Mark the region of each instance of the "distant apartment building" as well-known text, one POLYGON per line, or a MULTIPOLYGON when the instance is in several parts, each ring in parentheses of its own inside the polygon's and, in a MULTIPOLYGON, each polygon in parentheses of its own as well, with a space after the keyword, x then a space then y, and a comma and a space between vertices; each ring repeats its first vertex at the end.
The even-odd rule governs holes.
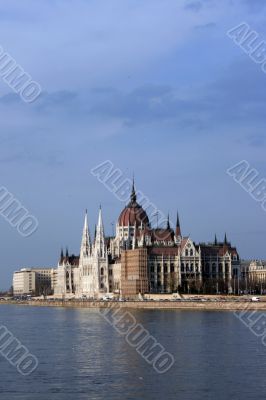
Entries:
POLYGON ((15 296, 20 295, 30 295, 35 294, 35 288, 36 290, 35 281, 35 272, 34 272, 29 269, 24 268, 19 271, 14 272, 13 277, 13 293, 15 296))
POLYGON ((258 260, 251 260, 253 261, 248 261, 241 263, 241 267, 242 275, 243 278, 247 278, 250 281, 260 283, 265 283, 266 285, 266 261, 258 260))
POLYGON ((57 281, 57 270, 53 268, 31 268, 31 270, 35 272, 36 280, 36 294, 39 295, 49 295, 54 293, 54 289, 57 281))
POLYGON ((41 295, 48 295, 53 294, 57 281, 57 269, 51 268, 23 268, 13 274, 13 291, 14 295, 30 295, 30 294, 38 296, 41 295))
POLYGON ((252 279, 256 280, 259 282, 266 282, 266 265, 265 261, 260 260, 255 260, 250 263, 249 270, 249 275, 251 278, 252 279))

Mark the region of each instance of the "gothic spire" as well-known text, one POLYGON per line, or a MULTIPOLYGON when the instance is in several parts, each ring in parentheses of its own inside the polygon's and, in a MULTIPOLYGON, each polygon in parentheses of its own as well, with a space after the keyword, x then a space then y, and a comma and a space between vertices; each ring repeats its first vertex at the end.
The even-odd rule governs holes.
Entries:
POLYGON ((130 199, 131 197, 131 203, 135 203, 137 199, 136 193, 135 190, 135 183, 134 174, 133 176, 132 185, 132 189, 130 199))
POLYGON ((218 243, 216 234, 215 233, 214 245, 217 245, 218 243))
POLYGON ((91 250, 91 244, 89 231, 88 224, 87 208, 85 212, 85 217, 83 231, 81 244, 80 253, 80 258, 82 259, 90 254, 91 250))
POLYGON ((224 240, 224 244, 227 245, 228 244, 227 237, 226 233, 225 232, 224 240))
POLYGON ((94 232, 94 244, 96 240, 96 235, 97 227, 95 223, 94 232))
POLYGON ((167 225, 166 229, 169 229, 167 230, 171 229, 170 226, 169 213, 168 214, 167 221, 167 225))
POLYGON ((97 254, 101 257, 104 257, 106 252, 105 239, 104 232, 104 228, 102 218, 102 210, 100 205, 98 220, 98 223, 96 229, 95 246, 95 250, 97 254))
POLYGON ((63 248, 61 248, 60 259, 60 263, 62 263, 64 258, 64 255, 63 248))
POLYGON ((179 216, 178 212, 177 210, 177 214, 176 227, 176 236, 181 236, 181 230, 179 216))

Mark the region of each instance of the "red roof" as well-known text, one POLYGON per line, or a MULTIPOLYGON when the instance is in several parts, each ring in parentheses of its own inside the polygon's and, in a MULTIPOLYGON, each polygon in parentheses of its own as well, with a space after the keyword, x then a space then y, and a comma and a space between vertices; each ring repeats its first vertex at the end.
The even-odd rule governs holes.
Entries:
POLYGON ((143 225, 144 226, 149 224, 149 220, 147 215, 145 211, 139 204, 135 202, 136 203, 130 204, 124 208, 119 217, 118 222, 119 226, 134 226, 136 223, 136 227, 140 227, 142 223, 143 225))
POLYGON ((228 251, 229 255, 233 255, 238 257, 238 254, 236 248, 231 246, 227 244, 210 245, 204 244, 200 244, 201 251, 203 256, 218 256, 223 257, 228 251))

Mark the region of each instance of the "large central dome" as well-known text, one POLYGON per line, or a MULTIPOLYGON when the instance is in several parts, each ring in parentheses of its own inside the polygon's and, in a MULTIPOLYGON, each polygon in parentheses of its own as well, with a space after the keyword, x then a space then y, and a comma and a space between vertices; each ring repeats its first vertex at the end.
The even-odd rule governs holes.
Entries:
POLYGON ((118 225, 126 227, 127 226, 134 226, 136 223, 136 227, 140 227, 141 225, 145 226, 149 225, 149 220, 147 215, 145 211, 142 207, 142 206, 137 203, 137 197, 135 192, 134 181, 133 182, 131 196, 131 198, 129 204, 124 208, 119 217, 118 221, 118 225))

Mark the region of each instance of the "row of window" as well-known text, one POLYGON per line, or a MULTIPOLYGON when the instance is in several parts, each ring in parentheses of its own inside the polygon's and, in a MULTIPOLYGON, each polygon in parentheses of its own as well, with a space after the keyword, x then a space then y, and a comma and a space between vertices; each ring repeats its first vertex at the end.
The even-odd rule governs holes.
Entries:
MULTIPOLYGON (((211 268, 209 263, 206 263, 205 266, 204 270, 207 274, 208 272, 209 274, 210 270, 214 273, 216 273, 217 266, 216 263, 212 263, 212 264, 211 268)), ((218 272, 221 273, 223 272, 223 264, 219 263, 218 268, 218 272)), ((228 273, 229 271, 229 264, 227 263, 225 263, 225 272, 228 273)))
POLYGON ((185 251, 185 256, 194 256, 194 252, 193 249, 188 250, 187 248, 185 251))
MULTIPOLYGON (((163 266, 163 270, 166 274, 168 271, 168 265, 165 263, 163 266)), ((170 272, 174 272, 175 269, 174 264, 170 264, 170 272)), ((157 270, 158 272, 162 270, 161 264, 157 264, 157 270)), ((154 272, 155 269, 153 263, 150 267, 150 271, 153 272, 154 272)))

